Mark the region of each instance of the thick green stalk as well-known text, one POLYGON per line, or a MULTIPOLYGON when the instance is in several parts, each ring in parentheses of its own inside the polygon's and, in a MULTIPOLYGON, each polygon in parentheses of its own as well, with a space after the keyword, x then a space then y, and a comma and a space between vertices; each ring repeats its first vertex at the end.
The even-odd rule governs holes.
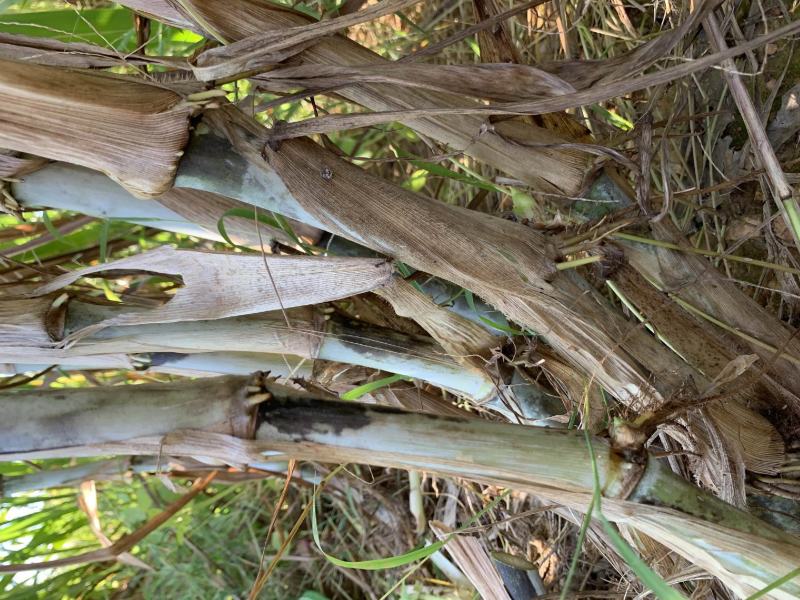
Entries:
MULTIPOLYGON (((291 328, 286 325, 286 318, 281 311, 242 317, 212 320, 108 327, 82 339, 67 352, 71 357, 121 353, 161 352, 166 353, 199 354, 215 351, 222 352, 285 354, 296 364, 296 357, 312 360, 320 359, 368 367, 420 379, 479 401, 487 400, 497 395, 497 388, 486 375, 463 367, 429 337, 411 336, 376 326, 368 326, 339 318, 315 319, 311 313, 303 310, 286 312, 291 328)), ((68 306, 65 334, 70 334, 81 328, 130 310, 123 306, 104 307, 72 301, 68 306)))
POLYGON ((150 373, 160 373, 191 377, 198 377, 220 375, 246 375, 256 371, 264 371, 278 377, 294 377, 310 379, 313 375, 313 362, 292 355, 261 352, 222 352, 214 351, 198 353, 164 352, 137 352, 125 356, 101 354, 52 359, 40 362, 14 363, 5 363, 0 375, 4 376, 28 374, 41 371, 55 364, 65 371, 94 370, 138 369, 150 373))
POLYGON ((186 382, 180 385, 164 384, 137 386, 86 388, 40 391, 35 389, 3 394, 0 401, 0 454, 22 454, 41 451, 65 452, 68 457, 70 447, 126 440, 144 435, 162 435, 178 429, 190 428, 194 429, 215 428, 230 434, 246 435, 249 429, 247 377, 232 376, 186 382))
POLYGON ((23 210, 33 210, 40 207, 72 211, 103 219, 122 220, 168 231, 222 241, 222 237, 192 223, 156 200, 147 200, 138 198, 103 174, 80 166, 56 162, 49 164, 38 170, 20 177, 18 181, 11 184, 10 191, 23 210))
MULTIPOLYGON (((586 510, 594 490, 593 468, 585 437, 575 431, 559 431, 470 419, 409 413, 393 409, 319 399, 254 378, 230 377, 191 383, 25 392, 0 396, 0 458, 15 460, 48 456, 136 454, 210 457, 236 463, 293 458, 331 462, 359 462, 408 469, 425 470, 528 491, 578 510, 586 510), (249 435, 230 424, 250 422, 249 435), (257 410, 247 408, 262 400, 257 410)), ((591 442, 600 478, 604 514, 613 521, 634 527, 713 573, 743 597, 791 571, 800 555, 799 541, 674 476, 668 468, 652 457, 632 455, 630 461, 601 438, 592 438, 591 442)), ((800 584, 789 582, 768 597, 791 598, 800 593, 800 584)))
MULTIPOLYGON (((53 162, 8 183, 10 193, 23 211, 47 208, 72 211, 103 219, 120 220, 173 232, 221 242, 225 240, 218 230, 221 219, 231 242, 257 249, 277 241, 290 244, 295 242, 284 232, 261 222, 257 231, 252 219, 233 216, 228 211, 246 210, 247 206, 230 199, 213 194, 194 190, 171 190, 157 198, 147 200, 136 197, 120 185, 101 173, 79 166, 61 162, 53 162)), ((289 222, 295 234, 316 241, 320 232, 296 222, 289 222)))

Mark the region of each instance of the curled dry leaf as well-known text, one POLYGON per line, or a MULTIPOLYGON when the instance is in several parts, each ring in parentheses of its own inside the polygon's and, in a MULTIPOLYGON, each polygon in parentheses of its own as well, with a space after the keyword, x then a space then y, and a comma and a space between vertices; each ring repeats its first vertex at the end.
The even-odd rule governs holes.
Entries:
POLYGON ((38 157, 22 157, 0 150, 0 178, 17 178, 40 168, 46 164, 48 160, 38 157))
MULTIPOLYGON (((577 89, 582 90, 598 83, 612 83, 621 81, 643 72, 646 68, 668 55, 679 42, 697 30, 703 18, 721 2, 721 0, 706 0, 697 4, 696 7, 678 27, 663 32, 651 40, 622 55, 601 60, 573 60, 543 63, 542 67, 567 81, 577 89)), ((622 8, 622 3, 615 3, 618 7, 622 8)))
MULTIPOLYGON (((575 194, 581 189, 587 164, 590 159, 586 154, 569 149, 553 149, 525 148, 490 131, 484 131, 485 118, 475 115, 457 115, 432 118, 418 117, 401 120, 424 135, 440 141, 457 151, 463 151, 518 178, 548 192, 575 194)), ((239 40, 268 31, 284 31, 314 23, 308 16, 282 6, 251 0, 231 0, 224 5, 206 0, 186 0, 182 3, 203 22, 213 23, 213 27, 230 40, 239 40)), ((461 106, 466 100, 460 95, 403 87, 387 88, 373 84, 357 84, 336 91, 340 96, 375 111, 402 110, 413 108, 461 106)), ((304 65, 347 66, 387 65, 389 61, 339 34, 320 38, 297 57, 304 65)), ((123 4, 172 24, 202 32, 203 28, 186 12, 182 12, 166 0, 125 0, 123 4)), ((524 139, 545 144, 561 143, 569 141, 553 131, 526 122, 517 128, 524 130, 524 139)))
POLYGON ((0 133, 0 147, 33 154, 55 160, 63 160, 101 171, 137 195, 144 196, 158 195, 171 187, 179 158, 188 139, 188 121, 192 108, 176 93, 156 86, 107 74, 64 69, 0 59, 0 120, 4 123, 0 133))
MULTIPOLYGON (((426 295, 401 278, 395 276, 387 285, 374 291, 390 303, 398 315, 413 319, 435 339, 444 348, 448 355, 466 367, 483 376, 487 382, 485 392, 488 398, 496 394, 496 385, 487 371, 487 363, 493 350, 502 344, 501 338, 490 333, 484 328, 454 312, 445 309, 437 305, 426 295)), ((474 398, 479 401, 485 398, 474 398)))
POLYGON ((226 45, 206 51, 197 58, 194 71, 198 79, 205 81, 234 78, 240 78, 245 74, 254 74, 283 61, 301 52, 321 38, 356 24, 396 12, 416 3, 420 0, 383 0, 376 4, 360 11, 335 18, 281 30, 261 32, 230 43, 226 33, 216 27, 213 20, 203 20, 204 28, 220 41, 228 43, 226 45))
MULTIPOLYGON (((100 542, 103 548, 108 548, 114 544, 105 534, 102 529, 100 521, 98 506, 96 485, 94 480, 87 480, 80 483, 79 488, 78 503, 80 508, 87 516, 91 531, 100 542)), ((115 557, 120 562, 146 570, 150 571, 154 570, 148 564, 132 555, 128 552, 122 552, 115 557)))
POLYGON ((703 394, 707 396, 715 390, 732 382, 744 374, 754 364, 759 360, 759 356, 755 354, 739 355, 731 360, 714 378, 711 385, 703 394))
POLYGON ((507 64, 448 65, 403 63, 379 64, 358 66, 306 65, 276 69, 260 75, 258 79, 266 89, 272 81, 279 83, 282 90, 286 85, 308 88, 335 88, 356 84, 386 84, 396 86, 416 87, 435 91, 502 101, 519 101, 540 97, 552 96, 575 91, 573 86, 557 76, 532 66, 507 64))
POLYGON ((36 37, 0 32, 0 58, 36 64, 76 68, 104 68, 116 66, 135 66, 151 64, 186 70, 190 69, 185 60, 175 57, 153 57, 142 54, 122 54, 114 50, 86 43, 66 42, 45 37, 36 37))
POLYGON ((137 271, 181 276, 184 285, 169 302, 157 308, 136 312, 123 313, 75 332, 69 339, 79 338, 107 326, 217 319, 324 302, 372 290, 389 281, 392 271, 391 263, 384 259, 264 256, 177 250, 169 246, 138 255, 66 273, 30 292, 28 296, 41 296, 53 293, 83 277, 111 270, 137 271))

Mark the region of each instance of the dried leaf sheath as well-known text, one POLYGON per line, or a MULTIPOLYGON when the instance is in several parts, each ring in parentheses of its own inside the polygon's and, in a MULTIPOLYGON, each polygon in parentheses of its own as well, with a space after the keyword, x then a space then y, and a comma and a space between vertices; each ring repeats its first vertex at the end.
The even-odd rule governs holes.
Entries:
MULTIPOLYGON (((408 262, 419 269, 454 281, 467 279, 468 289, 489 278, 499 294, 504 291, 512 293, 526 288, 536 291, 539 281, 551 279, 556 275, 553 249, 545 237, 529 228, 462 208, 432 201, 398 187, 336 157, 308 139, 284 142, 278 151, 267 150, 269 162, 301 205, 331 232, 339 233, 356 242, 408 262)), ((241 146, 250 159, 263 163, 263 159, 254 157, 254 148, 241 146)))
MULTIPOLYGON (((549 132, 516 120, 495 124, 497 131, 475 136, 474 119, 465 118, 433 117, 408 122, 409 126, 426 135, 451 145, 535 187, 546 186, 543 177, 567 195, 580 188, 585 170, 562 148, 543 149, 523 145, 546 142, 541 136, 549 132), (510 144, 509 151, 501 149, 500 142, 510 144)), ((631 244, 626 247, 626 254, 636 269, 650 280, 659 281, 668 273, 664 288, 680 284, 682 297, 711 315, 778 348, 786 344, 786 351, 800 356, 800 339, 791 340, 783 324, 699 257, 688 254, 631 244), (657 263, 653 253, 659 254, 657 263)), ((682 25, 637 48, 620 59, 605 61, 572 61, 547 65, 549 70, 581 89, 591 85, 599 78, 605 81, 618 77, 622 80, 650 65, 696 28, 699 22, 718 2, 711 0, 698 5, 682 25)), ((307 17, 270 3, 253 0, 235 0, 223 10, 217 4, 201 0, 193 0, 191 6, 231 39, 240 39, 268 30, 292 27, 311 22, 307 17)), ((422 90, 411 90, 375 85, 356 85, 340 91, 342 95, 373 110, 389 110, 393 107, 418 108, 440 105, 445 96, 422 90)), ((379 65, 383 62, 372 52, 341 36, 334 36, 322 40, 302 53, 303 64, 342 67, 350 66, 379 65)), ((124 0, 123 4, 178 26, 198 30, 192 18, 165 0, 124 0)), ((790 400, 795 408, 800 404, 800 378, 795 376, 796 366, 779 359, 770 369, 789 392, 780 401, 790 400)), ((665 232, 671 225, 662 222, 653 225, 653 237, 676 243, 674 230, 665 232)), ((773 353, 753 345, 751 349, 768 362, 773 353)), ((463 102, 460 97, 447 95, 450 101, 463 102)))
MULTIPOLYGON (((546 191, 573 195, 581 189, 590 156, 573 149, 525 146, 517 141, 517 135, 501 135, 483 127, 486 119, 472 115, 456 115, 447 117, 421 118, 404 122, 417 131, 509 173, 546 191)), ((267 31, 291 28, 314 23, 307 16, 278 5, 257 0, 232 0, 223 4, 204 0, 182 2, 228 40, 238 40, 267 31)), ((442 107, 462 105, 465 99, 458 95, 375 84, 359 84, 340 89, 337 93, 351 101, 375 111, 398 110, 435 106, 442 107)), ((299 55, 304 64, 330 66, 360 66, 389 64, 378 55, 341 35, 334 35, 320 40, 299 55)), ((167 22, 198 31, 198 25, 175 4, 162 0, 124 0, 123 4, 167 22)), ((527 124, 519 124, 519 139, 529 144, 557 144, 567 141, 553 131, 527 124)))
POLYGON ((67 42, 39 36, 29 36, 0 32, 0 58, 22 62, 76 68, 102 68, 126 65, 139 65, 156 64, 188 70, 188 63, 181 58, 150 57, 140 54, 123 56, 115 50, 80 42, 67 42))
POLYGON ((142 196, 159 195, 170 188, 181 152, 188 138, 188 119, 191 107, 181 102, 181 97, 169 90, 115 76, 0 60, 0 147, 81 165, 103 172, 135 194, 142 196))
MULTIPOLYGON (((754 338, 797 358, 800 357, 800 338, 792 335, 783 322, 739 289, 736 284, 718 270, 705 259, 690 253, 673 251, 665 248, 626 242, 624 246, 632 266, 652 281, 661 289, 672 291, 677 297, 696 307, 705 313, 754 338)), ((800 379, 797 375, 797 365, 784 358, 775 358, 775 351, 756 344, 748 344, 745 340, 744 345, 763 359, 762 365, 768 365, 767 372, 776 378, 785 389, 781 394, 781 402, 789 401, 794 411, 800 410, 800 379)), ((689 243, 671 222, 664 221, 652 224, 653 236, 657 239, 681 245, 689 243)))
POLYGON ((255 138, 248 122, 231 111, 220 112, 212 118, 231 133, 238 151, 271 179, 278 173, 304 211, 326 229, 397 258, 420 269, 456 283, 477 293, 515 320, 543 334, 558 351, 624 401, 658 402, 679 388, 691 371, 647 336, 598 303, 591 290, 576 285, 567 275, 555 275, 552 250, 544 236, 521 225, 432 201, 389 184, 332 155, 309 140, 293 140, 282 143, 277 151, 267 148, 255 138), (261 150, 265 151, 270 165, 265 165, 261 150), (648 378, 652 376, 659 390, 655 389, 648 378), (242 130, 226 120, 235 120, 242 130))
POLYGON ((374 292, 390 303, 397 314, 414 320, 445 348, 448 354, 466 366, 483 371, 493 350, 502 346, 503 339, 490 333, 482 327, 453 311, 449 311, 433 302, 430 297, 419 291, 406 281, 397 276, 385 285, 374 292))
POLYGON ((511 600, 511 597, 506 590, 503 581, 492 562, 485 544, 480 538, 473 536, 453 536, 453 529, 443 523, 434 521, 430 523, 431 528, 439 540, 445 540, 452 537, 447 546, 447 551, 453 558, 461 570, 469 579, 484 600, 511 600))
MULTIPOLYGON (((248 150, 247 134, 240 136, 238 149, 256 165, 275 170, 303 208, 329 230, 393 256, 420 269, 470 289, 512 319, 543 335, 559 354, 581 369, 588 383, 594 381, 637 410, 659 407, 664 401, 695 386, 705 390, 705 378, 645 332, 642 327, 626 322, 602 297, 575 274, 552 272, 547 240, 538 233, 517 224, 483 215, 480 219, 456 207, 426 201, 416 194, 396 188, 333 156, 309 140, 284 141, 277 150, 266 149, 268 166, 254 146, 248 150)), ((736 413, 715 410, 711 421, 691 427, 700 439, 723 440, 741 447, 736 413)), ((724 466, 705 469, 710 485, 722 489, 726 480, 722 474, 737 467, 727 465, 725 442, 719 441, 708 455, 724 466)), ((771 470, 782 451, 778 443, 765 468, 771 470)), ((758 459, 747 464, 761 464, 758 459)), ((732 492, 724 497, 735 498, 732 492)))
POLYGON ((401 63, 387 64, 379 63, 362 66, 308 65, 281 68, 259 75, 258 80, 267 90, 274 81, 280 91, 288 86, 314 89, 335 88, 357 84, 379 84, 422 88, 436 92, 459 94, 465 96, 503 101, 519 101, 574 92, 574 87, 558 77, 532 66, 503 64, 451 65, 401 63))
MULTIPOLYGON (((272 65, 300 52, 312 43, 321 38, 344 29, 350 26, 391 14, 419 2, 419 0, 382 0, 377 4, 354 13, 306 24, 293 28, 274 31, 269 30, 237 41, 233 41, 224 46, 211 49, 197 57, 197 66, 194 70, 199 79, 206 81, 225 79, 230 77, 239 78, 242 72, 259 72, 272 65)), ((203 21, 212 28, 210 32, 221 41, 225 41, 225 35, 217 31, 213 21, 203 21)))
POLYGON ((112 269, 132 270, 181 276, 185 287, 179 290, 169 302, 157 308, 139 312, 121 314, 76 332, 74 337, 81 337, 106 326, 218 319, 323 302, 368 291, 388 281, 392 273, 392 265, 384 259, 339 258, 245 255, 178 250, 168 247, 162 247, 157 250, 64 274, 34 290, 30 295, 35 296, 52 293, 82 277, 112 269))
MULTIPOLYGON (((446 279, 473 291, 515 320, 541 333, 565 356, 594 376, 609 390, 622 399, 658 397, 638 363, 619 348, 620 339, 627 345, 626 335, 635 341, 646 343, 642 336, 603 307, 599 307, 588 292, 572 284, 566 276, 555 272, 552 252, 545 237, 524 226, 429 200, 391 185, 332 155, 310 140, 291 140, 282 143, 278 151, 268 150, 269 165, 279 174, 300 204, 333 232, 391 255, 419 269, 446 279), (320 174, 326 168, 333 174, 325 180, 320 174)), ((668 353, 651 346, 636 349, 644 355, 643 364, 661 369, 655 379, 663 389, 678 389, 682 367, 675 373, 668 353), (652 360, 655 356, 668 359, 663 361, 652 360)), ((263 159, 251 148, 250 157, 256 164, 263 159)))

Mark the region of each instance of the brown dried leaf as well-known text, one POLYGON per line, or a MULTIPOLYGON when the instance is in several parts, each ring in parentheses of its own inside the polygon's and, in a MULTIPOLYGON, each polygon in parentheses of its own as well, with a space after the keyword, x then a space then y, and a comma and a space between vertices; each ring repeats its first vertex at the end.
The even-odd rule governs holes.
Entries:
MULTIPOLYGON (((459 151, 463 151, 545 191, 575 194, 581 189, 589 158, 586 154, 570 149, 551 149, 527 148, 484 129, 485 119, 476 115, 450 115, 432 119, 423 117, 405 121, 410 127, 459 151)), ((240 40, 248 36, 305 25, 312 22, 308 16, 284 7, 254 0, 230 0, 224 5, 206 0, 192 0, 191 7, 199 20, 212 23, 215 29, 231 40, 240 40)), ((387 88, 379 85, 364 84, 351 86, 337 91, 340 96, 376 111, 431 107, 449 107, 464 104, 462 96, 407 88, 387 88)), ((297 57, 304 65, 359 66, 388 63, 375 53, 340 35, 324 37, 297 57)), ((202 30, 188 15, 179 12, 166 0, 127 0, 122 3, 179 27, 202 30)), ((545 144, 553 144, 569 141, 553 131, 527 124, 520 124, 525 139, 545 144)))
MULTIPOLYGON (((78 504, 82 511, 87 515, 90 529, 100 542, 103 548, 107 548, 113 545, 111 541, 102 530, 99 517, 96 486, 94 480, 82 481, 79 487, 78 504)), ((122 552, 116 556, 117 561, 149 571, 154 571, 148 564, 137 558, 128 552, 122 552)))
POLYGON ((496 385, 487 371, 487 363, 491 356, 492 350, 502 345, 502 339, 493 335, 480 326, 454 312, 438 306, 426 295, 401 278, 395 276, 390 283, 374 292, 391 304, 397 314, 414 320, 443 347, 449 356, 468 368, 482 375, 486 381, 484 398, 474 397, 477 402, 496 395, 496 385))
POLYGON ((0 149, 0 178, 16 178, 37 170, 46 164, 48 160, 38 157, 22 157, 13 155, 0 149))
POLYGON ((392 271, 392 265, 384 259, 338 258, 246 255, 177 250, 168 246, 138 255, 66 273, 32 291, 31 296, 47 295, 83 277, 109 270, 129 270, 182 276, 184 286, 165 305, 145 311, 124 313, 78 331, 67 338, 74 340, 107 326, 217 319, 324 302, 371 290, 389 281, 392 271))
MULTIPOLYGON (((481 51, 480 56, 483 63, 522 63, 519 51, 513 41, 507 21, 503 20, 490 30, 483 30, 477 33, 479 46, 481 51)), ((481 22, 501 13, 501 9, 497 0, 473 0, 476 17, 481 22)))
MULTIPOLYGON (((212 20, 207 19, 202 23, 215 37, 228 45, 206 51, 197 57, 194 72, 198 79, 205 81, 224 79, 237 79, 246 74, 255 74, 283 61, 301 52, 321 38, 356 24, 390 14, 419 2, 419 0, 382 0, 376 4, 356 12, 338 17, 282 30, 261 32, 230 43, 225 34, 219 31, 212 20)), ((195 1, 191 0, 184 3, 184 8, 191 13, 195 1)))
POLYGON ((683 38, 697 30, 702 20, 722 0, 703 0, 688 16, 681 25, 674 29, 662 32, 652 40, 623 55, 602 60, 579 60, 544 63, 541 67, 557 75, 572 84, 576 89, 581 90, 600 83, 610 83, 621 81, 639 74, 658 60, 666 57, 683 38))
MULTIPOLYGON (((631 93, 645 88, 670 82, 712 66, 777 39, 793 34, 800 29, 800 22, 793 22, 774 31, 734 47, 695 60, 637 77, 626 77, 608 82, 602 81, 581 90, 552 97, 520 102, 485 105, 459 103, 444 107, 435 106, 368 113, 342 115, 338 114, 300 121, 283 128, 276 140, 322 133, 328 133, 344 129, 372 126, 393 121, 404 121, 435 117, 441 118, 456 115, 495 115, 499 114, 520 115, 537 115, 570 109, 631 93)), ((512 171, 509 164, 507 170, 512 171)))
POLYGON ((268 167, 261 158, 262 145, 242 131, 236 133, 229 127, 238 151, 248 158, 254 167, 276 171, 302 207, 329 230, 475 292, 515 321, 543 334, 558 351, 596 378, 599 383, 626 401, 649 401, 659 397, 639 363, 647 364, 660 389, 676 389, 687 375, 687 367, 614 312, 595 292, 570 274, 556 274, 548 238, 518 224, 430 200, 394 186, 334 156, 309 140, 285 141, 277 151, 266 147, 268 167))
POLYGON ((741 355, 734 358, 727 364, 723 368, 714 378, 711 385, 704 393, 706 396, 716 389, 734 381, 746 372, 753 364, 759 360, 758 355, 752 354, 741 355))
POLYGON ((173 57, 153 57, 140 54, 122 54, 110 49, 85 43, 65 42, 51 38, 27 36, 0 32, 0 58, 33 64, 78 68, 104 68, 124 65, 135 66, 152 64, 176 69, 189 70, 189 66, 184 59, 173 57))
POLYGON ((277 82, 281 91, 288 85, 309 88, 336 88, 356 84, 378 84, 421 88, 434 91, 502 101, 519 101, 562 94, 576 91, 570 84, 556 76, 532 66, 508 64, 447 65, 403 63, 381 64, 358 66, 306 65, 276 69, 260 75, 256 78, 267 90, 271 82, 277 82))
MULTIPOLYGON (((705 259, 694 254, 639 244, 623 243, 632 266, 652 281, 662 290, 674 290, 675 295, 701 310, 705 313, 754 339, 781 350, 787 355, 791 355, 792 361, 782 357, 775 359, 775 351, 756 343, 744 342, 751 352, 759 355, 764 362, 767 373, 776 380, 777 385, 767 382, 770 386, 783 400, 792 402, 796 410, 800 410, 800 378, 796 377, 797 363, 800 359, 800 339, 792 336, 783 323, 738 288, 705 259)), ((670 221, 666 220, 651 225, 654 238, 677 244, 688 244, 685 238, 670 221)))
POLYGON ((179 158, 188 139, 188 118, 192 109, 178 95, 168 90, 118 76, 9 61, 0 59, 0 119, 3 123, 0 133, 0 147, 33 154, 55 160, 62 160, 101 171, 136 194, 144 196, 158 195, 171 187, 179 158))

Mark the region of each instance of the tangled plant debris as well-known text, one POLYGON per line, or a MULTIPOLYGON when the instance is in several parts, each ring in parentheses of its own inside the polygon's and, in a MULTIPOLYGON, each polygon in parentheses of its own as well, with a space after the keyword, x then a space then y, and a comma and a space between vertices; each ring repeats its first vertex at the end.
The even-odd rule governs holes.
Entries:
POLYGON ((125 0, 120 3, 0 2, 0 232, 0 353, 6 378, 0 385, 0 587, 7 597, 469 598, 600 597, 800 598, 800 335, 800 237, 796 38, 800 5, 775 0, 678 2, 465 0, 280 3, 263 0, 125 0))

